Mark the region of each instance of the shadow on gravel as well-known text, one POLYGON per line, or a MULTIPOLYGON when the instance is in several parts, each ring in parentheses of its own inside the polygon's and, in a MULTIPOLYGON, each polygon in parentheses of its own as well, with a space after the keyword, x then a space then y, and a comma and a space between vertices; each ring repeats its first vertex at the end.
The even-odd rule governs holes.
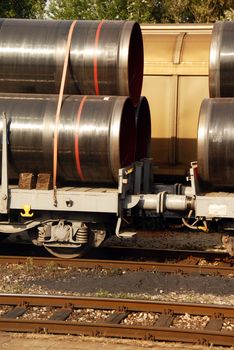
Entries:
POLYGON ((127 272, 123 274, 113 271, 108 273, 104 276, 100 276, 96 271, 86 273, 82 272, 66 275, 66 279, 61 278, 53 279, 40 279, 32 281, 34 285, 39 285, 43 288, 64 292, 87 293, 95 293, 102 290, 115 294, 120 293, 132 293, 136 294, 145 293, 153 295, 157 294, 161 289, 164 293, 171 292, 179 293, 183 291, 187 292, 191 291, 202 294, 212 294, 216 296, 222 296, 234 294, 234 279, 225 277, 215 276, 203 276, 195 274, 191 275, 178 275, 161 273, 141 272, 127 272))

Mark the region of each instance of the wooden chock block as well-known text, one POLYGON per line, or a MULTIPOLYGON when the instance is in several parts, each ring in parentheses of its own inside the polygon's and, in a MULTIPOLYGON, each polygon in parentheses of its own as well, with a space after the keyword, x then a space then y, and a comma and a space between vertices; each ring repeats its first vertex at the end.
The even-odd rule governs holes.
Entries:
POLYGON ((48 190, 52 189, 52 178, 51 174, 45 173, 39 173, 37 177, 36 189, 39 190, 48 190))
POLYGON ((21 173, 19 174, 19 178, 18 187, 21 189, 34 189, 36 186, 36 181, 35 177, 33 173, 21 173))

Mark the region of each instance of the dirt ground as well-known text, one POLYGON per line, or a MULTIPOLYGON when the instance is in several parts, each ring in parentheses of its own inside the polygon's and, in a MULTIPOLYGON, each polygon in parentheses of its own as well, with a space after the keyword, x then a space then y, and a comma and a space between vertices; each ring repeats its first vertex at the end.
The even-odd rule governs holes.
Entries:
POLYGON ((139 341, 133 340, 125 340, 109 338, 98 338, 75 336, 40 335, 8 333, 0 333, 0 350, 40 350, 91 350, 141 350, 145 349, 156 350, 169 350, 173 349, 178 350, 206 350, 210 349, 217 350, 234 350, 234 347, 220 347, 185 344, 160 342, 139 341))

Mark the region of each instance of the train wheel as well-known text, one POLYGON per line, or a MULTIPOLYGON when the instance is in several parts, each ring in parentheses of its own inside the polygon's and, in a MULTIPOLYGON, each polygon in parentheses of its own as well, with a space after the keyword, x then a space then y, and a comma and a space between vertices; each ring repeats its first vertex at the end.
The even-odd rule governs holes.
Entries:
POLYGON ((92 248, 88 245, 87 245, 83 247, 76 247, 72 248, 60 247, 53 247, 45 245, 44 244, 45 249, 51 254, 56 257, 66 259, 70 259, 82 257, 92 248))

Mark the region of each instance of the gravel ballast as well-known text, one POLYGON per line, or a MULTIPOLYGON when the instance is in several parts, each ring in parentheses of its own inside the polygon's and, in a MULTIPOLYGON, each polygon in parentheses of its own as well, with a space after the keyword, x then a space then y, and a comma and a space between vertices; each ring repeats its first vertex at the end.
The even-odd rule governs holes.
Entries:
POLYGON ((52 264, 42 267, 35 266, 30 262, 20 265, 2 265, 0 273, 0 293, 7 293, 53 294, 66 295, 89 295, 104 297, 119 297, 128 298, 132 297, 165 301, 209 303, 234 305, 234 279, 230 277, 212 276, 202 276, 198 274, 189 275, 158 273, 142 271, 128 271, 117 269, 79 269, 74 267, 60 268, 52 264))

